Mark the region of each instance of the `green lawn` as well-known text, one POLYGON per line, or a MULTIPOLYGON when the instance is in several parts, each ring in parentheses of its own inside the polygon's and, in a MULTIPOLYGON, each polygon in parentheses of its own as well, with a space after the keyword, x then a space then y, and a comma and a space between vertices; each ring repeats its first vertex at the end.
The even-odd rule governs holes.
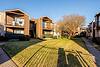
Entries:
POLYGON ((29 41, 17 41, 11 42, 13 41, 7 42, 8 43, 4 46, 1 47, 10 55, 12 59, 19 67, 24 67, 22 66, 29 67, 89 67, 87 66, 92 67, 94 67, 94 63, 92 58, 90 54, 87 50, 86 46, 85 46, 83 41, 82 40, 78 38, 71 40, 65 39, 66 38, 62 39, 51 39, 44 41, 43 41, 36 39, 29 41))

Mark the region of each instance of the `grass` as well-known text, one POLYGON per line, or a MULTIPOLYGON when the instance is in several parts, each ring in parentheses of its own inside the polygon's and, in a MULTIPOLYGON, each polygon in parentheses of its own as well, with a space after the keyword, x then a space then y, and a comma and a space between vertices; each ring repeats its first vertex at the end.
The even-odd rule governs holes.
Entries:
POLYGON ((90 54, 87 50, 86 46, 85 46, 83 41, 80 39, 69 40, 64 38, 62 39, 50 39, 46 41, 37 40, 29 41, 18 41, 13 42, 11 41, 9 42, 4 46, 1 47, 10 55, 12 59, 19 67, 24 67, 22 66, 27 67, 67 67, 65 66, 70 67, 85 67, 89 66, 90 67, 94 67, 94 63, 92 58, 90 54))

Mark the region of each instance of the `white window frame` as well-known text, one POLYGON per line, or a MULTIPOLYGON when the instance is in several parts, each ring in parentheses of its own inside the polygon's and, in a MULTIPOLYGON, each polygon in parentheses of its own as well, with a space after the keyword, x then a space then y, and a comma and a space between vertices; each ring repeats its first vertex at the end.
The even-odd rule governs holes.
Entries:
POLYGON ((21 26, 24 26, 24 19, 22 18, 15 17, 15 23, 16 23, 21 26), (20 24, 20 20, 22 23, 23 24, 20 24))
POLYGON ((14 30, 14 33, 17 34, 24 34, 24 30, 14 30))

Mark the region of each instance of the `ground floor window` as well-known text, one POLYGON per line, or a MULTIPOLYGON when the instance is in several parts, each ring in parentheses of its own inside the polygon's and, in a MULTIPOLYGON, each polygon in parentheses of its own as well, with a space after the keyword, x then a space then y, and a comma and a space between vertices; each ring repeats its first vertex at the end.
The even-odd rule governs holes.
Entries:
POLYGON ((17 34, 24 34, 24 31, 22 30, 14 30, 14 33, 17 34))
POLYGON ((42 33, 47 34, 53 34, 53 31, 45 31, 42 33))

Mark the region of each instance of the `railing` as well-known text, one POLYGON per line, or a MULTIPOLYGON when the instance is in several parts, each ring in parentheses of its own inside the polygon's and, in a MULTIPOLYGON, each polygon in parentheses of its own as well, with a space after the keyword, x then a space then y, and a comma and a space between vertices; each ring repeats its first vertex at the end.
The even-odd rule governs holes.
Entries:
POLYGON ((10 24, 6 24, 6 27, 14 27, 23 28, 25 27, 17 23, 14 22, 16 21, 11 21, 13 22, 7 22, 10 24))

